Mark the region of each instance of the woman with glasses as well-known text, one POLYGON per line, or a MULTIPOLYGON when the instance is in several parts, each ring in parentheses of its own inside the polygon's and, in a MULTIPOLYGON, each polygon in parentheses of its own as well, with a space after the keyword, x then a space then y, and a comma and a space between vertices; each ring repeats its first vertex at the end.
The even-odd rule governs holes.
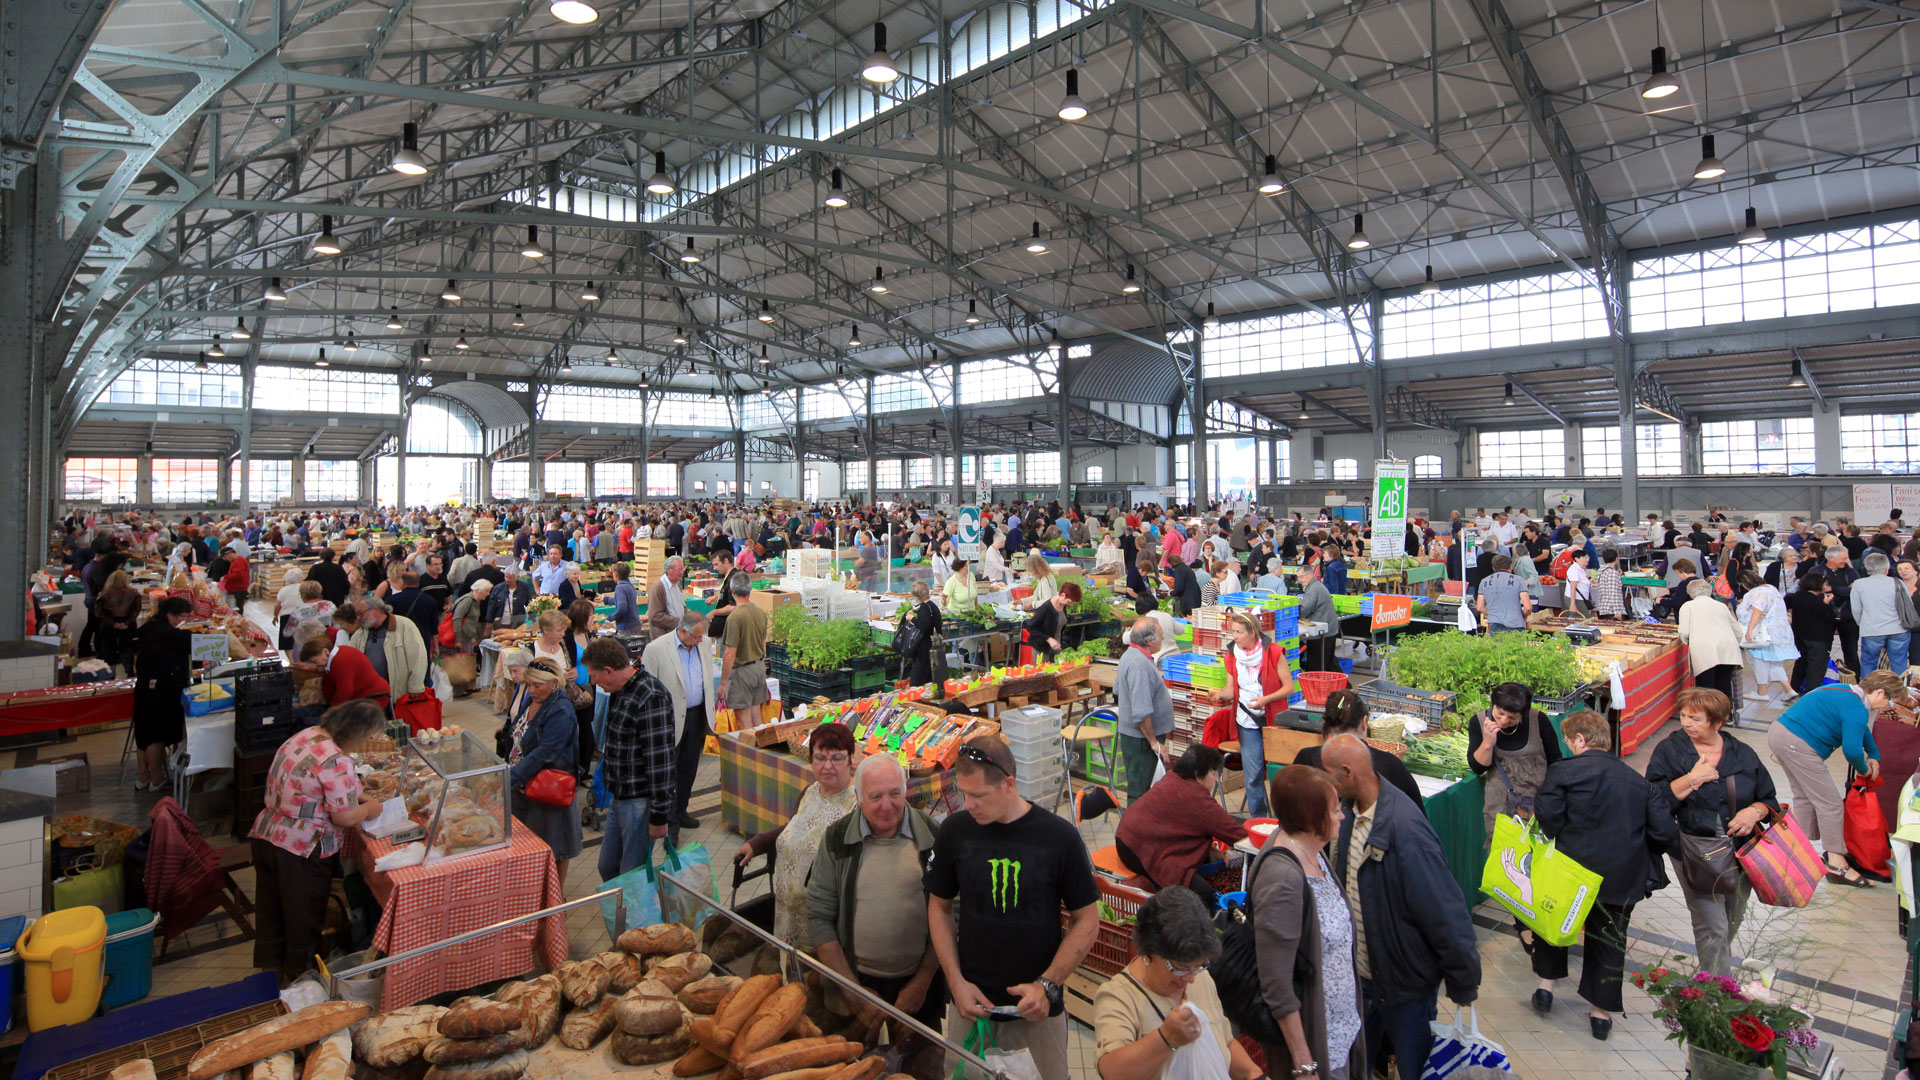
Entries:
POLYGON ((1232 1034, 1212 978, 1205 969, 1221 952, 1219 939, 1198 896, 1184 889, 1168 888, 1154 895, 1141 906, 1133 931, 1136 957, 1096 992, 1094 1000, 1098 1074, 1105 1080, 1161 1080, 1176 1052, 1204 1037, 1210 1040, 1226 1065, 1226 1080, 1252 1080, 1262 1073, 1232 1034))
POLYGON ((802 949, 812 951, 807 908, 807 878, 824 833, 833 823, 855 810, 858 796, 852 786, 854 746, 852 730, 842 723, 829 723, 814 729, 809 745, 809 757, 816 781, 805 789, 790 819, 783 825, 756 835, 740 846, 734 860, 739 866, 770 850, 775 853, 772 889, 775 905, 774 935, 802 949))

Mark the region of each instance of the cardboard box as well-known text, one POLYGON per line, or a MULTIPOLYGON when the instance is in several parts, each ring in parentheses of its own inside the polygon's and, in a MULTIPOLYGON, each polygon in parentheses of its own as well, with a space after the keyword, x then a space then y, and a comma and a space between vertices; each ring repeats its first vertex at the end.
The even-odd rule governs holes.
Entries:
POLYGON ((38 765, 55 767, 55 796, 63 796, 87 793, 91 788, 91 770, 88 756, 85 752, 39 760, 38 765))
POLYGON ((762 589, 753 591, 751 599, 753 605, 762 609, 770 615, 774 614, 783 607, 790 605, 798 605, 803 602, 800 593, 778 589, 762 589))

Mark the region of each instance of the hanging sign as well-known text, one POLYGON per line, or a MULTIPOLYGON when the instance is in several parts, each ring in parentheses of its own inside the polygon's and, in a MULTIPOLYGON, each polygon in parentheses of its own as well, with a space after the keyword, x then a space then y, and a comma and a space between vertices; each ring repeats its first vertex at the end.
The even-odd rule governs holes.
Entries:
POLYGON ((1893 507, 1893 494, 1891 484, 1856 484, 1852 486, 1853 492, 1853 522, 1863 528, 1876 527, 1890 518, 1893 507))
POLYGON ((982 533, 980 507, 970 505, 961 507, 958 512, 956 554, 970 563, 976 562, 979 556, 980 542, 982 533))
POLYGON ((1378 461, 1375 465, 1373 503, 1373 528, 1370 552, 1374 560, 1404 557, 1410 464, 1404 462, 1378 461))

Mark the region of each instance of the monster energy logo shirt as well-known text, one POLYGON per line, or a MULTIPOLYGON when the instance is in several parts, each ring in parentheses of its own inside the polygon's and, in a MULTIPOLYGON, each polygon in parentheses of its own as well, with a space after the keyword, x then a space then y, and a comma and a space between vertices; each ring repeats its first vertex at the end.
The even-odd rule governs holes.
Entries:
POLYGON ((1014 822, 983 825, 965 811, 951 815, 941 826, 925 871, 924 883, 928 893, 955 901, 959 957, 962 973, 995 1005, 1013 1005, 1017 999, 1006 988, 1035 980, 1051 962, 1063 937, 1062 913, 1096 903, 1098 892, 1084 840, 1072 824, 1046 810, 1034 806, 1014 822))

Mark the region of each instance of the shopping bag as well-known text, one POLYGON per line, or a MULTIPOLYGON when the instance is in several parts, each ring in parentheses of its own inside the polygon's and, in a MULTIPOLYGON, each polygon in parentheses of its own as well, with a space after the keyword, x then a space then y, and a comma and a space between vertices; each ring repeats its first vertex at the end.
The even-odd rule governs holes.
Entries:
POLYGON ((478 664, 476 655, 468 654, 451 653, 442 655, 439 664, 447 682, 457 685, 469 685, 476 681, 478 676, 478 664))
POLYGON ((678 865, 667 868, 682 888, 664 882, 661 887, 661 901, 666 920, 697 928, 716 912, 719 899, 718 888, 709 853, 703 844, 690 842, 676 849, 669 844, 662 845, 666 850, 668 860, 678 865))
POLYGON ((402 695, 393 702, 393 711, 396 718, 406 723, 411 731, 417 733, 424 729, 436 729, 441 728, 442 702, 433 690, 423 690, 417 693, 402 695))
POLYGON ((1508 814, 1496 818, 1491 848, 1483 870, 1481 887, 1550 945, 1568 946, 1579 936, 1599 890, 1601 877, 1563 853, 1538 830, 1537 824, 1508 814))
POLYGON ((1470 605, 1464 603, 1459 606, 1457 621, 1458 628, 1461 632, 1470 634, 1476 632, 1478 628, 1478 623, 1475 614, 1470 605))
MULTIPOLYGON (((992 1071, 1008 1080, 1043 1080, 1030 1051, 1024 1048, 1013 1050, 998 1050, 993 1021, 983 1018, 974 1022, 962 1044, 963 1049, 981 1058, 992 1071)), ((977 1072, 963 1059, 955 1065, 953 1080, 963 1080, 977 1072)))
POLYGON ((1477 1010, 1472 1006, 1457 1008, 1454 1022, 1450 1025, 1437 1020, 1430 1023, 1434 1042, 1420 1080, 1443 1080, 1467 1069, 1474 1068, 1511 1073, 1511 1065, 1505 1050, 1498 1044, 1482 1035, 1478 1027, 1477 1010))
POLYGON ((1805 907, 1827 870, 1825 861, 1807 837, 1789 809, 1765 823, 1736 852, 1736 858, 1752 886, 1755 898, 1768 906, 1805 907))
POLYGON ((608 937, 616 940, 623 929, 617 908, 624 904, 624 928, 644 927, 666 921, 661 908, 657 872, 650 862, 605 881, 601 891, 619 890, 619 896, 603 896, 599 901, 608 937))
POLYGON ((1161 1075, 1162 1080, 1216 1080, 1229 1075, 1229 1063, 1217 1040, 1211 1036, 1210 1029, 1212 1021, 1208 1014, 1189 1000, 1178 1007, 1190 1009, 1199 1020, 1200 1034, 1195 1040, 1176 1049, 1161 1075))
POLYGON ((1891 847, 1889 837, 1890 830, 1878 798, 1872 791, 1884 783, 1883 778, 1850 774, 1844 804, 1844 836, 1847 852, 1862 872, 1886 881, 1890 875, 1891 847))
POLYGON ((63 878, 55 879, 52 884, 53 900, 52 910, 65 910, 78 907, 96 907, 108 914, 118 913, 124 909, 125 867, 123 863, 104 864, 99 854, 89 853, 76 862, 63 878))

